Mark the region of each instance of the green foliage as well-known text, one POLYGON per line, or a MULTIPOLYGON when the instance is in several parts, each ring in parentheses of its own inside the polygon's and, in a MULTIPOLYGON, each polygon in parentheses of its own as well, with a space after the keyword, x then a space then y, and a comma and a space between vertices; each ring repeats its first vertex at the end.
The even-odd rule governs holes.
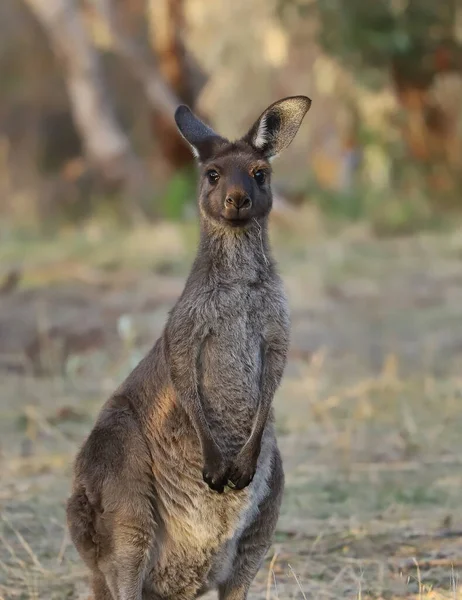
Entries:
POLYGON ((405 197, 391 194, 390 197, 382 198, 372 208, 370 216, 371 225, 376 234, 381 236, 405 234, 410 234, 425 229, 430 229, 438 227, 441 222, 441 216, 437 215, 426 197, 418 194, 410 195, 405 197))
POLYGON ((194 171, 187 169, 178 172, 172 177, 162 198, 161 212, 163 217, 172 220, 178 220, 184 217, 186 205, 190 203, 195 198, 196 178, 194 171))
POLYGON ((352 221, 367 221, 375 233, 380 236, 390 236, 410 234, 425 229, 433 229, 439 227, 442 221, 442 216, 437 213, 428 198, 424 195, 416 192, 405 194, 392 190, 385 192, 375 192, 369 189, 359 187, 346 193, 322 190, 313 195, 313 200, 327 216, 339 222, 352 221))
MULTIPOLYGON (((395 91, 401 110, 395 110, 393 116, 383 113, 378 131, 369 131, 365 123, 355 122, 354 140, 357 146, 364 149, 374 146, 386 157, 389 190, 374 189, 374 175, 368 176, 368 190, 361 189, 359 182, 361 175, 358 169, 355 188, 345 193, 319 192, 316 200, 324 211, 337 218, 350 220, 367 219, 378 234, 383 235, 407 233, 439 225, 442 217, 437 215, 436 208, 454 207, 460 196, 460 170, 450 163, 448 149, 452 143, 447 123, 453 124, 454 120, 446 115, 444 108, 425 96, 439 73, 451 71, 459 72, 462 64, 462 47, 455 24, 459 22, 462 11, 462 0, 376 0, 369 2, 359 0, 280 0, 281 14, 311 17, 318 25, 318 40, 323 50, 338 61, 359 80, 370 88, 387 87, 395 91), (407 124, 412 117, 419 125, 410 130, 407 124)), ((367 176, 368 162, 364 161, 362 174, 367 176)))
POLYGON ((340 220, 354 221, 362 219, 367 214, 367 205, 366 196, 356 190, 349 192, 340 192, 328 190, 319 190, 314 197, 314 201, 327 216, 340 220))
POLYGON ((282 11, 289 6, 295 7, 302 16, 315 15, 320 21, 319 40, 325 51, 336 57, 347 66, 356 71, 364 80, 372 85, 385 83, 387 75, 387 67, 399 65, 400 72, 405 71, 410 78, 425 78, 432 75, 436 67, 436 58, 435 53, 442 45, 455 44, 454 33, 454 25, 457 10, 462 4, 460 0, 442 0, 438 3, 433 0, 375 0, 371 3, 360 0, 320 0, 308 3, 304 0, 280 0, 282 11))

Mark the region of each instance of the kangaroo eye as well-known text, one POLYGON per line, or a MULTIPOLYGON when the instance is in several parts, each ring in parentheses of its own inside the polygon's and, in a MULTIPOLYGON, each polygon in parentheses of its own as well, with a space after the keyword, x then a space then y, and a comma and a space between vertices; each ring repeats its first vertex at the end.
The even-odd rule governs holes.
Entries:
POLYGON ((206 175, 210 183, 213 184, 217 183, 220 177, 219 173, 215 170, 211 169, 213 170, 209 170, 206 175))
POLYGON ((266 173, 262 170, 260 169, 256 171, 255 171, 253 175, 258 185, 262 185, 265 181, 266 177, 266 173))

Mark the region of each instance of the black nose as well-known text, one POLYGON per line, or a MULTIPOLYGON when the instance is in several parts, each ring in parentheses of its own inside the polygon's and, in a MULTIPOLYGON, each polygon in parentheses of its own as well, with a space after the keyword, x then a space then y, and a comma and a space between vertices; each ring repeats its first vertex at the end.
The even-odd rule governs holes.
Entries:
POLYGON ((250 197, 243 195, 237 196, 227 196, 225 202, 226 205, 235 207, 237 209, 246 208, 250 208, 252 203, 250 197))

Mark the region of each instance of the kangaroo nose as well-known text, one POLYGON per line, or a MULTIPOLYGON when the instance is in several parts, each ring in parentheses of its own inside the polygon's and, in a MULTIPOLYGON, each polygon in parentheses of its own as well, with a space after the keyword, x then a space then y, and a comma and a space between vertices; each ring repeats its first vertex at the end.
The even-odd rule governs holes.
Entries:
POLYGON ((252 203, 250 198, 244 195, 240 195, 235 197, 233 196, 226 196, 225 204, 229 206, 233 206, 237 209, 246 208, 250 208, 252 203))

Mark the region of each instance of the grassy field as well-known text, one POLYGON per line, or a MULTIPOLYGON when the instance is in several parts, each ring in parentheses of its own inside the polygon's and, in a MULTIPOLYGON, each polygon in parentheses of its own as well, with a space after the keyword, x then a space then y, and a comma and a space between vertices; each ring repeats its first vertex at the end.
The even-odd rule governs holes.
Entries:
MULTIPOLYGON (((362 599, 462 599, 459 575, 462 571, 462 229, 389 240, 376 240, 363 225, 330 231, 306 214, 295 232, 280 227, 273 232, 275 252, 289 292, 293 321, 293 343, 286 376, 275 401, 280 444, 285 459, 286 493, 275 542, 252 588, 251 598, 362 599)), ((165 225, 123 233, 93 226, 65 233, 50 241, 12 238, 0 248, 3 281, 0 298, 0 594, 1 600, 88 598, 86 572, 66 534, 63 509, 69 489, 71 461, 105 398, 155 340, 181 287, 194 253, 195 228, 165 225), (18 272, 18 286, 7 286, 13 272, 18 272)))

